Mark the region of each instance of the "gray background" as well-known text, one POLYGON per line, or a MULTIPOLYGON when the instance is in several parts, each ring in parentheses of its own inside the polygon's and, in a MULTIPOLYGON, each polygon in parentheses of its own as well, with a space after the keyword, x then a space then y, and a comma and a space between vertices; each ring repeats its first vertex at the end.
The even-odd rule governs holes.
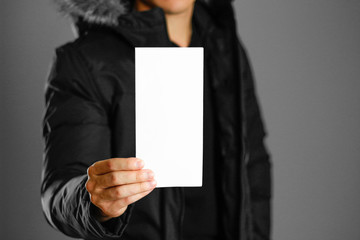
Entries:
MULTIPOLYGON (((249 53, 253 66, 259 98, 269 136, 266 142, 272 155, 274 183, 273 214, 273 238, 279 240, 360 239, 360 176, 359 172, 360 148, 360 105, 360 45, 360 2, 356 0, 276 0, 236 0, 235 5, 238 22, 238 31, 249 53)), ((41 121, 44 104, 44 84, 55 47, 73 38, 69 21, 56 14, 49 0, 16 1, 1 1, 0 40, 0 101, 1 107, 0 128, 1 210, 0 235, 2 239, 68 239, 64 235, 50 228, 41 212, 40 195, 40 177, 43 145, 41 137, 41 121)))

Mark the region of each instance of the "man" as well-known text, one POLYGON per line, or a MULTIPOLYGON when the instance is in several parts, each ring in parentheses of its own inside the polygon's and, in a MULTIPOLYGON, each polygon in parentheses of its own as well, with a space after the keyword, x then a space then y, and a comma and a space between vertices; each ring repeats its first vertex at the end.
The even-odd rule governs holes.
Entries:
POLYGON ((51 225, 69 236, 93 239, 270 239, 270 209, 271 185, 269 156, 263 143, 265 133, 257 101, 249 63, 244 50, 236 35, 235 21, 231 5, 229 1, 157 0, 137 0, 133 1, 109 0, 81 1, 77 0, 58 0, 62 11, 74 17, 79 34, 77 39, 58 48, 46 90, 46 108, 43 124, 43 133, 46 145, 41 190, 44 214, 51 225), (204 138, 204 186, 200 188, 156 188, 156 178, 150 169, 143 169, 146 159, 135 158, 134 47, 163 47, 203 46, 205 51, 204 138))

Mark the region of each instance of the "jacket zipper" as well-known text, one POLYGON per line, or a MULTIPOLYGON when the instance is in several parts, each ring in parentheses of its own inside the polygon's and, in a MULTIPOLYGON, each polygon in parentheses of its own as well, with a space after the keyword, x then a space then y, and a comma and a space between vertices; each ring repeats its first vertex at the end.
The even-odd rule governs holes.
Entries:
POLYGON ((181 200, 181 210, 180 221, 180 225, 179 230, 180 228, 179 235, 179 240, 182 240, 183 230, 183 224, 185 212, 185 191, 184 187, 182 187, 180 188, 181 200))
MULTIPOLYGON (((241 167, 240 171, 241 177, 240 175, 241 187, 241 196, 240 219, 240 224, 239 222, 240 231, 239 236, 241 240, 248 240, 252 239, 251 232, 248 237, 246 226, 247 210, 248 205, 247 201, 247 197, 249 193, 247 186, 247 178, 246 174, 247 174, 246 168, 249 158, 248 146, 247 135, 247 127, 246 129, 247 123, 246 119, 245 100, 245 94, 243 81, 240 81, 240 87, 239 91, 240 95, 240 107, 241 107, 240 111, 241 115, 240 118, 242 130, 240 136, 241 136, 242 150, 242 156, 240 166, 241 167)), ((237 50, 237 65, 241 65, 240 59, 239 50, 237 50)), ((238 78, 242 80, 241 70, 237 72, 238 78)), ((235 41, 237 41, 237 36, 235 36, 235 41)))
MULTIPOLYGON (((241 167, 242 168, 241 175, 241 191, 242 195, 241 198, 240 219, 240 239, 242 240, 247 239, 246 219, 247 211, 247 201, 246 197, 248 193, 247 194, 246 177, 246 172, 244 168, 246 167, 246 163, 248 158, 248 154, 246 150, 243 151, 245 151, 243 155, 241 167)), ((243 147, 245 145, 244 143, 243 147)))

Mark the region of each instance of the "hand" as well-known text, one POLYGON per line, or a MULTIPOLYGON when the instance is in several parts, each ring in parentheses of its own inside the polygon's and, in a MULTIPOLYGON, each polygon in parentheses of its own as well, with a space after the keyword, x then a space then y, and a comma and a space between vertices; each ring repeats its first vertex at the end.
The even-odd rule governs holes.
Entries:
POLYGON ((128 205, 142 198, 151 192, 156 187, 156 182, 152 171, 143 169, 144 163, 141 159, 133 157, 128 158, 113 158, 99 161, 90 166, 87 170, 88 179, 86 183, 86 188, 90 195, 91 202, 99 208, 97 219, 102 222, 121 215, 126 211, 128 205))

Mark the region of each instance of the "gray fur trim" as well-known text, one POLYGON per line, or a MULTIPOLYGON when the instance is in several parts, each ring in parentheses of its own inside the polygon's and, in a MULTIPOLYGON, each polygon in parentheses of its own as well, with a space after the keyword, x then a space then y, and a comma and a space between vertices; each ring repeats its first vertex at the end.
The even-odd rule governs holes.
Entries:
POLYGON ((121 15, 127 13, 131 8, 131 4, 134 2, 130 0, 53 0, 62 14, 71 16, 72 17, 83 17, 85 21, 107 25, 117 25, 117 18, 121 15))

